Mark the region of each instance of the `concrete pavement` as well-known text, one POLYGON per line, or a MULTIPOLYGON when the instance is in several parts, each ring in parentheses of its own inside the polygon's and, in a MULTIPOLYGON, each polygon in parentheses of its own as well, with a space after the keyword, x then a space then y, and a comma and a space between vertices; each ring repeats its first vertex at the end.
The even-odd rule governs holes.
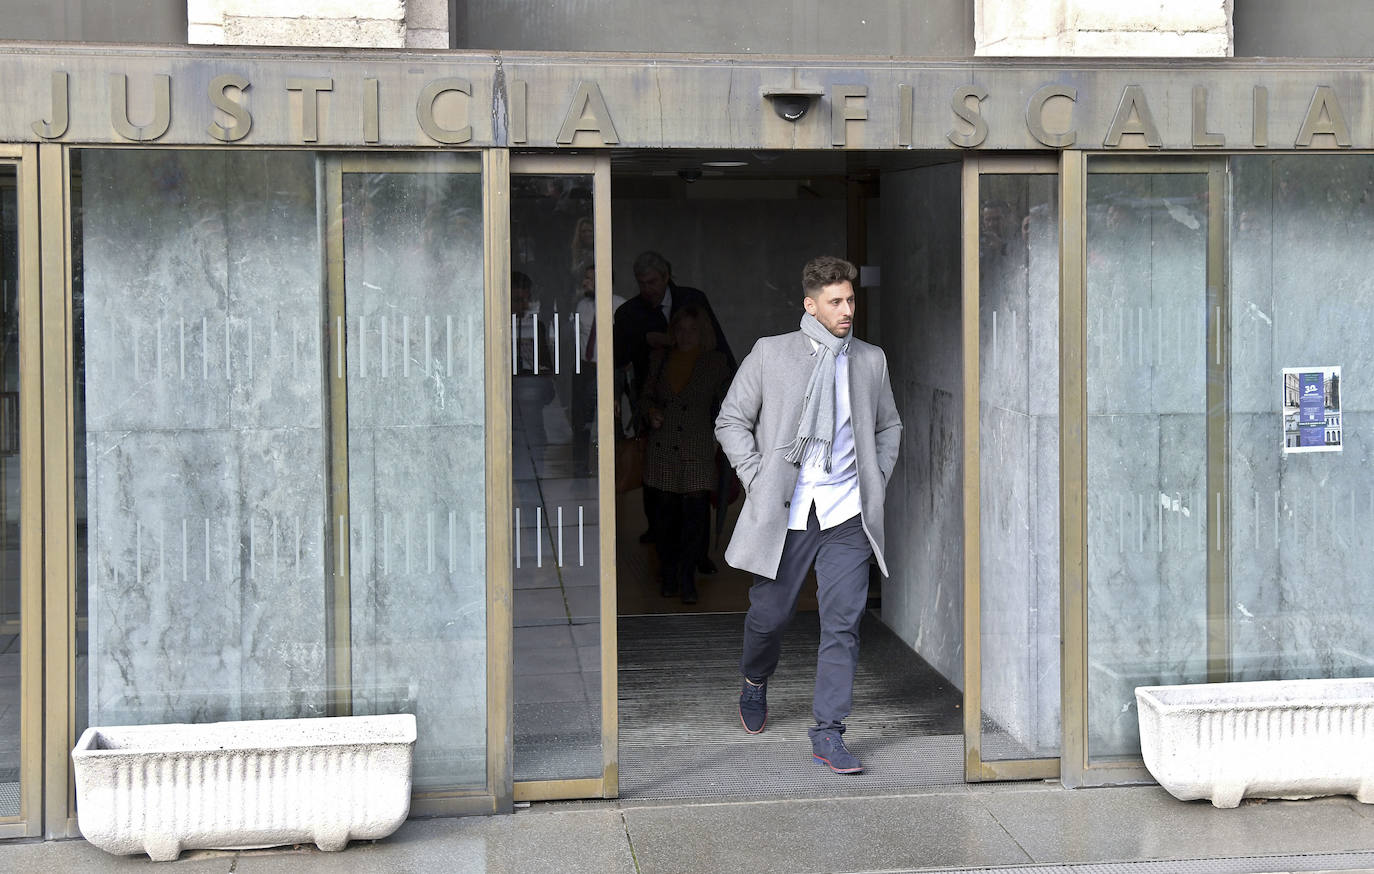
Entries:
POLYGON ((0 871, 76 874, 126 871, 160 865, 174 871, 246 874, 337 872, 472 872, 476 874, 707 874, 827 872, 893 872, 1028 867, 1032 871, 1147 874, 1187 870, 1198 874, 1330 870, 1374 870, 1374 807, 1343 796, 1292 802, 1246 802, 1234 810, 1216 810, 1205 802, 1178 802, 1156 786, 1066 790, 1052 782, 956 786, 899 794, 758 801, 642 802, 621 801, 535 804, 506 816, 409 821, 387 841, 353 844, 341 853, 322 853, 312 847, 246 851, 187 851, 174 863, 152 863, 146 856, 112 857, 82 841, 0 844, 0 871))

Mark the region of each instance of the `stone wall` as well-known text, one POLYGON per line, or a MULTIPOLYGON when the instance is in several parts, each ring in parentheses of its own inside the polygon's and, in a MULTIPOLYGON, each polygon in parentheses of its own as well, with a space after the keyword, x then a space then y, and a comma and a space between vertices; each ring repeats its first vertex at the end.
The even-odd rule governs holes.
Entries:
POLYGON ((274 0, 187 0, 188 40, 191 44, 309 46, 369 48, 447 48, 449 44, 448 3, 444 0, 274 0))
POLYGON ((981 696, 984 759, 1057 755, 1060 731, 1059 350, 1058 341, 1059 277, 1057 177, 1050 175, 984 175, 980 179, 979 210, 980 492, 981 696))
POLYGON ((963 688, 962 457, 963 448, 959 237, 960 165, 955 163, 884 174, 881 219, 883 238, 882 333, 894 394, 904 424, 899 458, 887 492, 886 515, 887 562, 892 575, 882 583, 882 620, 957 688, 963 688))
POLYGON ((1186 56, 1223 57, 1232 55, 1231 0, 1153 0, 1147 3, 1123 3, 1118 0, 975 0, 975 54, 981 56, 1186 56))

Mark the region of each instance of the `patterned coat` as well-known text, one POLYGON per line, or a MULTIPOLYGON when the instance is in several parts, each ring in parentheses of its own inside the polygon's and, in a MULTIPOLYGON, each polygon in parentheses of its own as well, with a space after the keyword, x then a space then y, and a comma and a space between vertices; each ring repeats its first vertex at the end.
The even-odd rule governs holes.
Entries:
POLYGON ((656 350, 650 360, 647 379, 640 400, 640 410, 647 416, 647 410, 656 409, 664 416, 662 426, 648 429, 643 478, 644 484, 667 492, 684 493, 709 490, 716 487, 718 477, 715 462, 716 443, 713 431, 714 417, 730 384, 731 372, 726 355, 714 350, 700 352, 690 377, 682 392, 675 392, 666 375, 666 350, 656 350))

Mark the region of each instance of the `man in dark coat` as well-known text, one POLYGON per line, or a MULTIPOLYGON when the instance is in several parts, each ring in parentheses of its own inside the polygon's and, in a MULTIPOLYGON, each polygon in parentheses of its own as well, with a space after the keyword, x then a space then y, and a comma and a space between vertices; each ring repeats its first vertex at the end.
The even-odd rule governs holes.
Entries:
MULTIPOLYGON (((632 398, 638 398, 645 383, 651 350, 669 346, 668 323, 673 313, 690 304, 694 304, 708 314, 716 336, 716 348, 726 356, 731 372, 736 368, 736 362, 719 322, 704 292, 699 289, 676 285, 672 279, 670 263, 658 252, 650 250, 637 255, 632 269, 640 294, 622 304, 614 313, 614 364, 617 369, 631 365, 630 393, 632 398)), ((644 511, 650 527, 640 538, 640 542, 649 542, 655 525, 658 496, 656 488, 645 486, 643 490, 644 511)), ((702 572, 714 572, 714 565, 706 558, 702 572)))

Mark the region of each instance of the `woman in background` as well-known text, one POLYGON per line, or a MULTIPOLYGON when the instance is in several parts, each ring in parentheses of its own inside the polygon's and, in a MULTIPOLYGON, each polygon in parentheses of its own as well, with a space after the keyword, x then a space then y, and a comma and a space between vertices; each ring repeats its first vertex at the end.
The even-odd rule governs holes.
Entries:
POLYGON ((729 386, 731 373, 727 357, 716 349, 713 323, 702 308, 692 303, 674 313, 669 325, 670 346, 653 351, 639 405, 649 429, 643 483, 664 493, 653 534, 660 565, 660 594, 669 598, 680 594, 683 604, 694 604, 699 599, 695 583, 697 565, 706 555, 708 543, 707 508, 710 490, 716 486, 714 418, 729 386))

